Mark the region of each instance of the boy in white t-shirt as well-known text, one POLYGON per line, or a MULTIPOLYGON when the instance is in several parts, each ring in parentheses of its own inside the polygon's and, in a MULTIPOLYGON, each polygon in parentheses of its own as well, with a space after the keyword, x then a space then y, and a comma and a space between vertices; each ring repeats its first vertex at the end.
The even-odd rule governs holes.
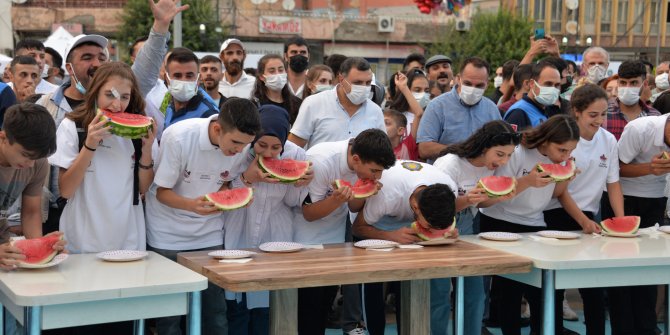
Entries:
MULTIPOLYGON (((670 160, 662 157, 664 152, 670 152, 670 131, 669 114, 658 116, 651 116, 641 117, 629 122, 625 127, 618 143, 618 149, 620 164, 620 182, 624 198, 624 215, 640 216, 640 228, 650 227, 657 223, 663 224, 663 214, 667 199, 664 194, 665 182, 665 175, 670 173, 670 160)), ((653 334, 656 329, 656 316, 655 312, 656 296, 656 286, 646 286, 616 287, 607 289, 613 333, 630 334, 653 334)), ((602 201, 602 219, 613 217, 613 212, 608 201, 602 201)))
MULTIPOLYGON (((221 212, 210 202, 203 199, 204 195, 227 187, 232 180, 240 177, 242 167, 239 162, 242 156, 238 154, 252 141, 260 130, 260 122, 256 106, 247 99, 231 98, 224 103, 219 114, 203 119, 190 119, 179 122, 166 129, 162 137, 160 154, 156 164, 154 183, 146 196, 147 249, 152 250, 175 261, 178 252, 223 248, 223 222, 220 218, 221 212)), ((214 284, 210 284, 202 295, 202 326, 204 334, 227 334, 226 304, 223 289, 214 284)), ((179 333, 179 316, 157 319, 158 333, 179 333)))

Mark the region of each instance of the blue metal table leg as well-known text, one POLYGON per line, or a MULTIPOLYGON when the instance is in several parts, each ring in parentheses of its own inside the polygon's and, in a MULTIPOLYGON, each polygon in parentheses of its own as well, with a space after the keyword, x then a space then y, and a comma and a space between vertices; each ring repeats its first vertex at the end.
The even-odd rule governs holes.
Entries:
POLYGON ((41 335, 41 330, 42 306, 31 306, 29 307, 24 307, 24 326, 26 334, 31 335, 41 335))
POLYGON ((664 285, 666 296, 665 294, 664 313, 664 319, 665 325, 664 330, 664 334, 670 334, 670 319, 669 308, 668 308, 670 301, 670 285, 664 285))
POLYGON ((201 294, 200 290, 195 292, 189 292, 188 297, 189 302, 187 319, 188 329, 188 335, 201 335, 201 294))
POLYGON ((455 317, 455 335, 464 335, 464 277, 457 277, 455 287, 455 317))
POLYGON ((544 307, 543 308, 543 335, 554 335, 555 323, 555 317, 554 319, 555 311, 555 272, 552 270, 542 269, 542 295, 544 307))
POLYGON ((134 320, 134 335, 144 335, 145 333, 145 320, 143 319, 137 319, 139 320, 134 320))

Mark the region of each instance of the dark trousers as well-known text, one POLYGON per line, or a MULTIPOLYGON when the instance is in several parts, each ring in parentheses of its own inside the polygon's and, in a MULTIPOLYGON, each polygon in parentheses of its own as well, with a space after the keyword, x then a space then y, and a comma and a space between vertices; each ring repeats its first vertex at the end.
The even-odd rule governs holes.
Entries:
MULTIPOLYGON (((584 313, 587 335, 605 335, 605 308, 604 288, 580 288, 579 292, 583 301, 584 313)), ((544 212, 545 221, 548 229, 552 230, 569 231, 582 230, 581 226, 562 208, 549 210, 544 212)), ((591 212, 583 212, 588 218, 593 220, 594 214, 591 212)))
MULTIPOLYGON (((655 335, 656 323, 656 317, 655 310, 657 289, 655 285, 645 286, 615 287, 607 289, 610 308, 610 322, 613 335, 655 335)), ((629 215, 635 215, 641 218, 640 228, 650 227, 663 221, 663 213, 665 209, 667 198, 663 197, 657 198, 646 198, 630 196, 624 196, 624 214, 629 215)), ((602 219, 613 217, 613 211, 608 201, 601 201, 602 219)), ((607 199, 605 194, 602 199, 607 199)))
POLYGON ((257 308, 247 309, 246 292, 243 295, 242 301, 238 303, 236 300, 226 300, 227 307, 228 327, 228 335, 267 335, 269 332, 269 308, 257 308))
MULTIPOLYGON (((385 333, 386 320, 385 313, 385 300, 384 283, 370 283, 360 285, 362 290, 362 296, 364 299, 365 308, 366 326, 367 330, 370 335, 384 335, 385 333)), ((396 299, 395 302, 397 328, 400 329, 400 282, 389 282, 389 291, 395 294, 396 299)))
MULTIPOLYGON (((535 287, 498 276, 494 276, 492 280, 491 294, 500 297, 497 307, 501 329, 504 335, 521 335, 521 320, 519 307, 523 295, 528 300, 531 313, 531 332, 540 334, 542 329, 543 307, 540 289, 535 287)), ((480 217, 481 232, 498 231, 502 231, 518 233, 539 231, 545 229, 544 227, 539 227, 520 225, 497 219, 481 214, 480 217)), ((555 334, 562 334, 562 308, 563 292, 555 292, 555 334)))
POLYGON ((319 335, 325 333, 327 318, 333 299, 337 292, 337 286, 327 286, 321 287, 302 288, 298 289, 298 333, 301 335, 319 335))

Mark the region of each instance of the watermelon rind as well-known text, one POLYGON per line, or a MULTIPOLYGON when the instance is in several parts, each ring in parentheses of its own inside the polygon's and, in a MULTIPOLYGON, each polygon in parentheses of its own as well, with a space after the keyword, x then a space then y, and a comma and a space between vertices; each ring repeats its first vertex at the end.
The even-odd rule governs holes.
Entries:
POLYGON ((262 171, 270 174, 274 178, 278 180, 283 183, 295 183, 306 174, 310 166, 309 161, 303 161, 287 159, 281 160, 273 158, 265 158, 261 156, 258 161, 258 164, 262 171), (304 165, 298 167, 301 168, 290 175, 285 171, 277 171, 268 165, 276 161, 281 161, 287 163, 292 163, 298 165, 304 165))
POLYGON ((551 173, 550 177, 555 181, 559 182, 567 180, 573 177, 575 173, 576 169, 576 165, 574 160, 570 159, 565 163, 571 167, 570 171, 564 174, 560 174, 551 171, 552 167, 557 166, 564 168, 565 166, 558 164, 538 164, 536 169, 540 172, 544 172, 546 171, 551 173))
POLYGON ((669 153, 664 151, 662 154, 661 158, 664 159, 670 159, 670 155, 669 153))
POLYGON ((511 177, 501 176, 490 176, 482 178, 478 181, 478 187, 482 188, 486 192, 488 196, 493 198, 506 195, 510 193, 514 190, 516 186, 516 182, 515 178, 511 177), (506 181, 510 182, 510 186, 508 188, 496 191, 492 190, 492 186, 486 182, 498 182, 500 181, 506 181))
POLYGON ((640 223, 640 216, 625 216, 623 217, 615 217, 604 220, 600 222, 600 226, 606 233, 617 234, 636 234, 638 231, 640 223), (627 230, 623 230, 619 227, 614 226, 621 221, 632 222, 633 225, 627 230))
POLYGON ((101 110, 100 112, 104 114, 108 119, 108 124, 111 128, 110 132, 113 134, 124 138, 133 139, 141 138, 147 136, 148 130, 152 128, 152 123, 150 118, 139 114, 123 113, 117 113, 101 110), (132 122, 137 124, 124 124, 124 118, 129 118, 126 120, 132 120, 132 122))
POLYGON ((63 239, 63 234, 60 235, 52 235, 39 238, 29 239, 15 240, 11 242, 11 245, 20 249, 21 249, 26 258, 18 263, 20 265, 39 265, 49 263, 59 252, 53 249, 54 244, 63 239), (35 255, 35 251, 43 251, 43 255, 35 255))
POLYGON ((234 210, 245 206, 252 200, 253 196, 253 189, 248 187, 243 188, 238 188, 210 193, 205 195, 205 199, 213 203, 219 210, 224 211, 234 210), (234 194, 236 196, 241 192, 247 192, 242 197, 235 202, 231 202, 231 198, 234 194))
POLYGON ((434 230, 430 236, 428 232, 424 228, 416 222, 411 223, 411 228, 415 231, 417 236, 423 240, 428 241, 436 239, 441 239, 449 237, 456 226, 456 222, 455 217, 453 223, 447 228, 440 230, 434 230))
POLYGON ((336 189, 345 186, 347 186, 351 188, 354 194, 354 198, 359 199, 365 198, 369 197, 373 195, 377 192, 377 186, 375 181, 359 179, 353 186, 348 182, 344 180, 338 179, 334 182, 336 189))

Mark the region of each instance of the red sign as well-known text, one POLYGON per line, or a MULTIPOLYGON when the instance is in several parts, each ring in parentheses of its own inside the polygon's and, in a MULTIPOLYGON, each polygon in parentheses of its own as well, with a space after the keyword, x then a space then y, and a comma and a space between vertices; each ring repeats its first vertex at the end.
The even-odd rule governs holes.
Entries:
POLYGON ((281 17, 269 16, 259 16, 259 32, 269 34, 301 34, 302 27, 300 18, 281 17))

